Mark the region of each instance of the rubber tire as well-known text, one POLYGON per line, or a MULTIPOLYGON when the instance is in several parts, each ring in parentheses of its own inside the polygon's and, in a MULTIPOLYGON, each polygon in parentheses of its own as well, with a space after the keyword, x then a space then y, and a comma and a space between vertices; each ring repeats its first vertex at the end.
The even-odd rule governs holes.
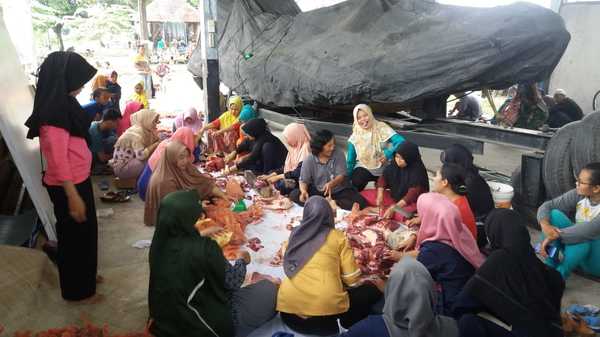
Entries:
POLYGON ((514 192, 513 198, 511 203, 514 210, 523 216, 527 221, 527 225, 532 228, 539 230, 540 226, 536 218, 536 209, 526 204, 523 197, 525 192, 523 187, 526 186, 522 184, 521 167, 516 168, 511 175, 511 179, 514 192))
POLYGON ((575 187, 575 175, 571 160, 571 145, 575 138, 577 133, 581 131, 580 122, 576 121, 568 124, 559 129, 555 135, 549 140, 545 153, 543 167, 543 178, 546 191, 548 197, 554 198, 575 187))
POLYGON ((596 111, 588 114, 582 119, 580 130, 575 136, 571 148, 571 158, 572 166, 576 174, 579 174, 582 168, 589 163, 600 161, 600 111, 596 111))

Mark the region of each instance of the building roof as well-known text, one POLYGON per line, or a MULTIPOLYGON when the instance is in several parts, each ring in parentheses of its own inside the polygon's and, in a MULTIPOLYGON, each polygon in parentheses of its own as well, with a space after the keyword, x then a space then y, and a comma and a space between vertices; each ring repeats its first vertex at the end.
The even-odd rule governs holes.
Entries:
POLYGON ((147 14, 147 22, 175 22, 198 23, 200 22, 200 11, 189 4, 184 0, 155 0, 148 5, 146 10, 147 14))

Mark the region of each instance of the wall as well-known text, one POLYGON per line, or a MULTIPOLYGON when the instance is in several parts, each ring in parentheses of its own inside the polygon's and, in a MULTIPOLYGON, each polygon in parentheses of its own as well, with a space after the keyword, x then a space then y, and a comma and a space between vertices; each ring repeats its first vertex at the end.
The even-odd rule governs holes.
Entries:
POLYGON ((571 35, 571 40, 561 60, 551 76, 550 85, 550 93, 559 88, 566 90, 567 94, 580 105, 584 113, 592 112, 592 105, 593 95, 600 90, 600 1, 563 4, 559 11, 564 20, 567 28, 571 35))

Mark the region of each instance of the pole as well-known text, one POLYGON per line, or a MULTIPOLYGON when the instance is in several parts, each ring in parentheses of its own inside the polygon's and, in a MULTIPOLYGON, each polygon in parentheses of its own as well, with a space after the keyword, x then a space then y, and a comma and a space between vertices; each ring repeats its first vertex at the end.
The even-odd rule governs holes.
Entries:
POLYGON ((204 110, 207 114, 209 122, 218 118, 220 114, 220 96, 219 87, 220 83, 219 76, 219 67, 217 37, 217 0, 202 0, 200 6, 202 12, 200 25, 201 35, 200 41, 202 56, 202 68, 203 72, 202 76, 203 86, 203 98, 204 110))
POLYGON ((148 28, 147 24, 146 5, 146 0, 138 0, 139 21, 140 23, 140 44, 145 44, 146 40, 148 40, 148 28))

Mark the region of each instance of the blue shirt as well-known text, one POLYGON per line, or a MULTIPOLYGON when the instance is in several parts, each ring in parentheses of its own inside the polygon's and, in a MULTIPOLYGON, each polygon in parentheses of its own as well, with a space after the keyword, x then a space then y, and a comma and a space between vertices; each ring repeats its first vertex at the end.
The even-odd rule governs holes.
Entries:
POLYGON ((97 121, 91 123, 89 130, 90 138, 90 142, 89 147, 91 152, 94 153, 105 152, 107 141, 111 138, 116 140, 116 130, 105 131, 103 132, 100 128, 101 121, 97 121))
POLYGON ((88 115, 92 120, 96 118, 97 114, 102 114, 104 107, 98 103, 94 100, 92 100, 81 107, 83 108, 83 109, 88 115))

